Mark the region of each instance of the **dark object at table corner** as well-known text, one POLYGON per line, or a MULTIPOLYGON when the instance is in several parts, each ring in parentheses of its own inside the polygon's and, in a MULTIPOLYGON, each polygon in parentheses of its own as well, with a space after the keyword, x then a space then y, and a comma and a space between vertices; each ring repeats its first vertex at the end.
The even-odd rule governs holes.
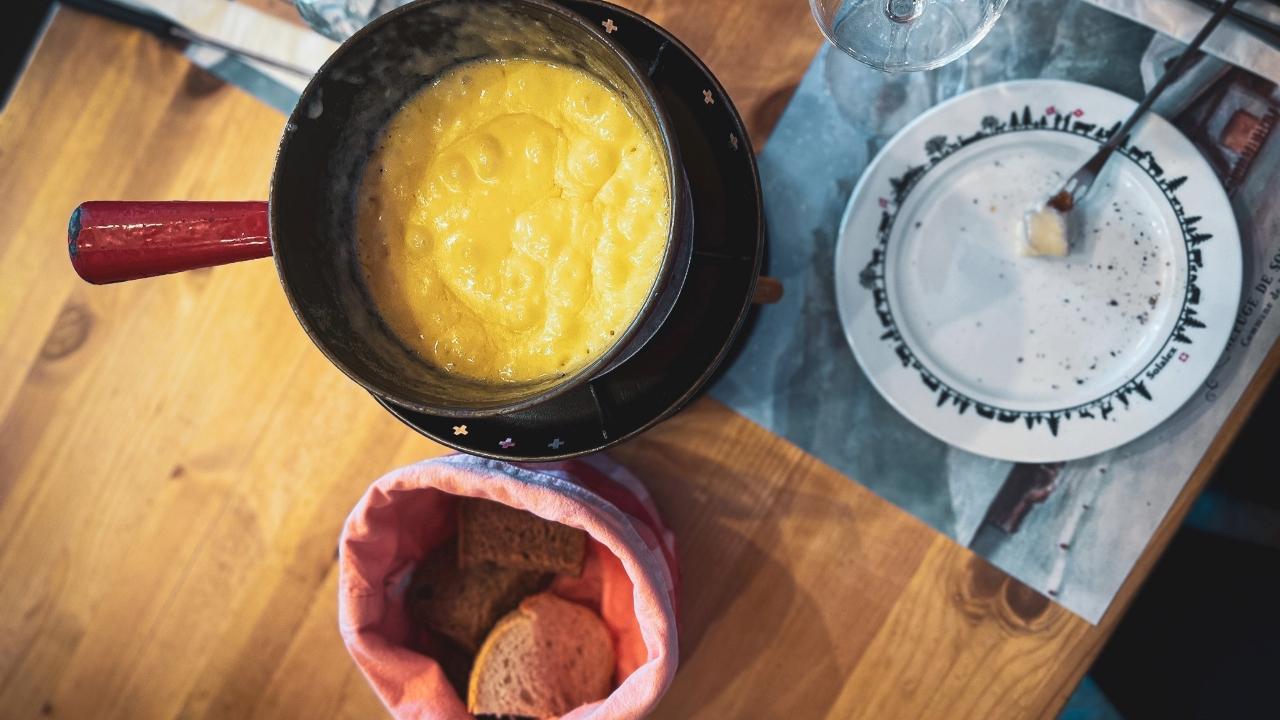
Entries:
POLYGON ((38 40, 51 17, 54 4, 53 0, 34 0, 29 2, 15 3, 16 7, 5 8, 5 22, 0 24, 0 113, 4 112, 34 52, 38 40))

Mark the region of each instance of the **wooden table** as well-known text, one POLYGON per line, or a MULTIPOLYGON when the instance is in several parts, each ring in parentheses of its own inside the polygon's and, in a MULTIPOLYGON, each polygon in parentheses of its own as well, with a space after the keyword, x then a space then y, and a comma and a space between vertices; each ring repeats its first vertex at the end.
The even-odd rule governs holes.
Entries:
MULTIPOLYGON (((443 451, 399 424, 324 360, 297 326, 267 261, 107 287, 88 287, 75 277, 66 258, 63 225, 71 209, 84 198, 263 199, 283 116, 194 67, 177 52, 140 33, 65 10, 58 12, 0 123, 0 419, 0 717, 380 717, 384 712, 347 656, 336 632, 335 543, 344 516, 372 479, 396 467, 443 451)), ((707 398, 615 454, 648 481, 680 543, 684 580, 682 668, 658 716, 669 718, 1053 717, 1094 658, 1278 363, 1275 352, 1183 493, 1101 626, 1091 627, 837 472, 707 398)), ((820 42, 803 0, 677 2, 628 2, 673 30, 709 62, 742 110, 759 148, 820 42)))

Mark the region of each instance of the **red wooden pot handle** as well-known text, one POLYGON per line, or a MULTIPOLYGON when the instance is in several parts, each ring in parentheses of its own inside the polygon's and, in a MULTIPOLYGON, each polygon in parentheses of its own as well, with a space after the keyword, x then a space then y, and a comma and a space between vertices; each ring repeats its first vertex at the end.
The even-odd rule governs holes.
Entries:
POLYGON ((94 201, 81 204, 72 214, 68 230, 68 244, 72 265, 83 280, 97 284, 111 283, 270 256, 267 202, 132 202, 94 201))

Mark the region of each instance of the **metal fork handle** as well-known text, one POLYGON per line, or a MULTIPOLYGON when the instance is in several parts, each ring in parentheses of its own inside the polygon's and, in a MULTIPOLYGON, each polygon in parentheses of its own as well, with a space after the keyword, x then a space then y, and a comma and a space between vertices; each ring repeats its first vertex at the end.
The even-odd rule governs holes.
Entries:
POLYGON ((1153 88, 1146 95, 1124 123, 1102 148, 1105 150, 1114 150, 1165 89, 1184 72, 1196 60, 1195 53, 1213 31, 1230 12, 1238 0, 1223 0, 1213 15, 1192 40, 1186 49, 1170 69, 1164 73, 1153 88))
POLYGON ((1086 194, 1106 163, 1114 152, 1118 145, 1109 141, 1079 170, 1069 179, 1064 188, 1075 200, 1081 198, 1086 194))
POLYGON ((1237 0, 1224 0, 1210 19, 1201 29, 1171 68, 1165 72, 1152 89, 1142 99, 1127 119, 1098 150, 1083 167, 1071 176, 1049 203, 1064 212, 1070 209, 1083 198, 1109 158, 1132 129, 1169 85, 1186 71, 1196 59, 1195 53, 1220 22, 1229 14, 1237 0))

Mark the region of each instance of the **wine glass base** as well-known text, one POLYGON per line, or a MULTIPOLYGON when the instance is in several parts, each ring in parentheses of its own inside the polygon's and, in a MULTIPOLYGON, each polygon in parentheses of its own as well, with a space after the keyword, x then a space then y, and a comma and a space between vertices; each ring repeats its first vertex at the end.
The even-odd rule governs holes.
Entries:
POLYGON ((811 0, 811 6, 820 29, 831 43, 861 62, 887 72, 905 72, 927 70, 943 66, 966 53, 988 33, 1008 0, 911 0, 811 0))

